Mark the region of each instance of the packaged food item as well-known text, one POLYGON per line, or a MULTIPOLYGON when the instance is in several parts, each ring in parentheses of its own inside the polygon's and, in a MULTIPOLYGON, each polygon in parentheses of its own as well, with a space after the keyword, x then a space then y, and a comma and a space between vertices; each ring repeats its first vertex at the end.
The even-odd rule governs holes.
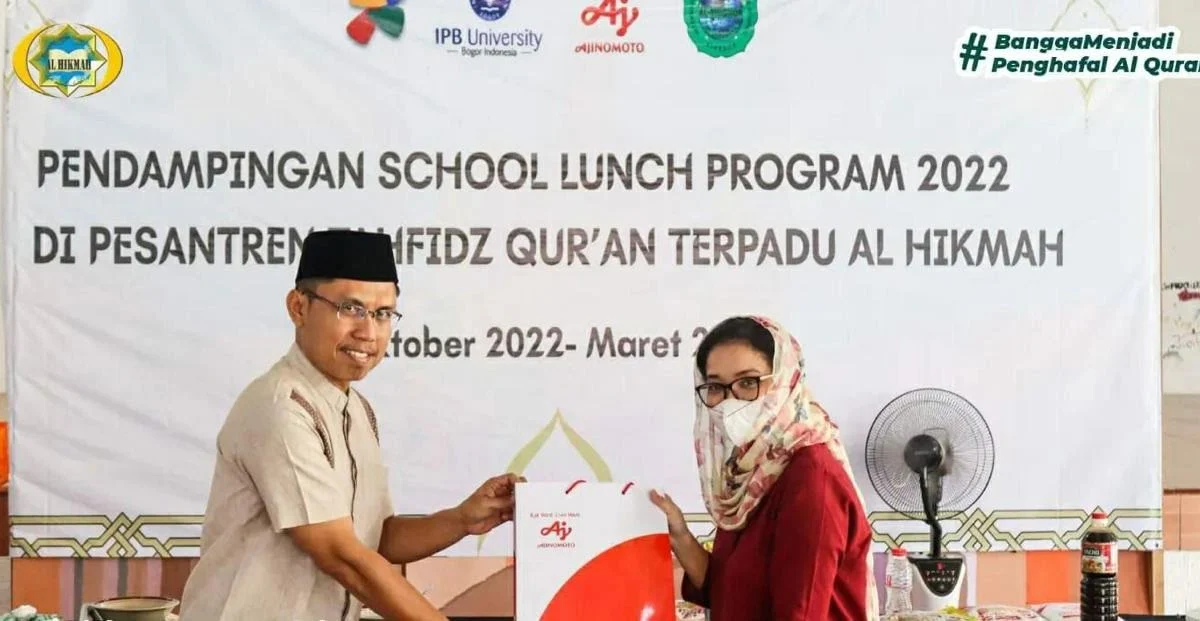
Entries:
POLYGON ((61 617, 55 614, 39 614, 33 606, 27 605, 22 605, 5 614, 0 617, 0 621, 62 621, 61 617))
POLYGON ((677 600, 676 605, 676 617, 677 621, 706 621, 705 609, 690 603, 683 600, 677 600))
POLYGON ((993 605, 989 606, 980 606, 973 609, 980 621, 1044 621, 1044 618, 1037 612, 1029 608, 1003 605, 993 605))
POLYGON ((969 611, 957 608, 948 608, 941 611, 913 611, 901 613, 889 617, 885 616, 883 621, 978 621, 978 617, 969 611))
POLYGON ((1045 604, 1036 609, 1046 621, 1079 621, 1081 618, 1081 608, 1079 604, 1071 603, 1058 603, 1054 604, 1045 604))

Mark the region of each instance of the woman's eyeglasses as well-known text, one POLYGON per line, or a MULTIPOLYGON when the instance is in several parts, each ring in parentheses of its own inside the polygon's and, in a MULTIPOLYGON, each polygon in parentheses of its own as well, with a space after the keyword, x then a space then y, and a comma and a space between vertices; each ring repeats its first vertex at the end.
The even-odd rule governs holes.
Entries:
POLYGON ((758 377, 750 377, 740 378, 731 383, 707 382, 696 387, 695 391, 700 401, 709 407, 714 407, 728 398, 731 393, 737 400, 752 401, 759 397, 762 381, 771 378, 770 374, 758 377))

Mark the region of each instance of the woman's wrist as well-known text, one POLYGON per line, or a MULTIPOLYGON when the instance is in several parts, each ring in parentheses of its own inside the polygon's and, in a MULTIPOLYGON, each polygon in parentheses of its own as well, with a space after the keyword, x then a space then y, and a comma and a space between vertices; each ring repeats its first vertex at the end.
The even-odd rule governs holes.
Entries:
POLYGON ((682 533, 673 533, 669 535, 671 546, 677 550, 683 549, 692 545, 699 545, 698 541, 693 534, 689 530, 685 529, 682 533))

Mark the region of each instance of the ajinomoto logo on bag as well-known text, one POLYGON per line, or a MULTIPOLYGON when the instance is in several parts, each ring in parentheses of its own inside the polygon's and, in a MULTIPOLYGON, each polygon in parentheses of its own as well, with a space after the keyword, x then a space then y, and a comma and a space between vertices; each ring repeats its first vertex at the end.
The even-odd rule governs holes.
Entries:
POLYGON ((78 24, 65 23, 43 26, 27 33, 13 49, 12 58, 15 77, 30 90, 46 96, 62 98, 85 97, 99 93, 110 87, 120 75, 124 64, 123 54, 116 40, 109 34, 93 26, 78 24))
POLYGON ((573 531, 573 527, 569 526, 566 518, 571 517, 579 517, 576 513, 557 514, 557 519, 555 519, 548 525, 540 529, 539 533, 544 540, 538 544, 537 548, 574 548, 576 544, 572 541, 567 541, 573 531))

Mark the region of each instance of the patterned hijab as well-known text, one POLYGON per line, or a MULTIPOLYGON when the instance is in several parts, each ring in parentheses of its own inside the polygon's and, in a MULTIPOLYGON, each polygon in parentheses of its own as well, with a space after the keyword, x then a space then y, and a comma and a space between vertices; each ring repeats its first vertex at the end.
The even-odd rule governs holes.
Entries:
MULTIPOLYGON (((695 430, 695 446, 703 496, 708 511, 720 529, 734 531, 744 527, 749 516, 785 469, 793 453, 802 448, 824 443, 843 466, 861 502, 865 502, 855 481, 849 460, 839 436, 838 428, 814 400, 807 386, 803 355, 799 343, 777 323, 765 317, 750 317, 770 332, 774 340, 773 381, 771 389, 763 396, 764 406, 756 425, 761 431, 757 436, 741 446, 725 448, 717 425, 721 424, 719 417, 698 400, 695 430)), ((878 599, 868 552, 867 619, 878 619, 878 599)), ((695 373, 697 385, 705 381, 697 366, 695 373)))

